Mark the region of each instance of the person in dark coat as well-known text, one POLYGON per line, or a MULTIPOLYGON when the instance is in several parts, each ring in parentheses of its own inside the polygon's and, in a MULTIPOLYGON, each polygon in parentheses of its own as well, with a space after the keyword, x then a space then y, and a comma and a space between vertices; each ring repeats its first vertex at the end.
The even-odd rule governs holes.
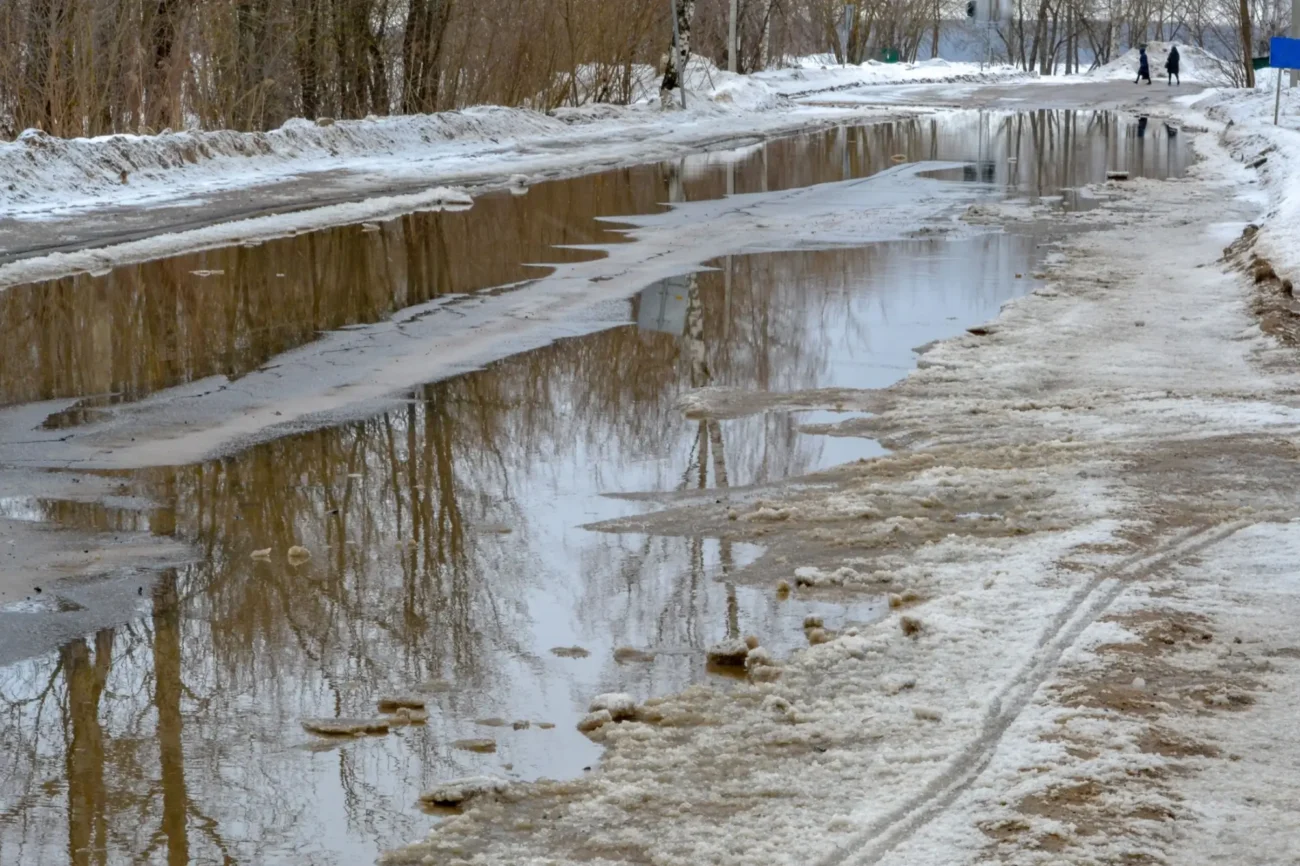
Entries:
POLYGON ((1138 74, 1135 84, 1139 83, 1144 79, 1149 86, 1152 83, 1150 74, 1149 61, 1146 51, 1145 46, 1140 47, 1139 69, 1138 74))
POLYGON ((1176 45, 1171 46, 1169 55, 1165 65, 1168 75, 1170 86, 1176 79, 1180 86, 1179 67, 1180 58, 1176 45))

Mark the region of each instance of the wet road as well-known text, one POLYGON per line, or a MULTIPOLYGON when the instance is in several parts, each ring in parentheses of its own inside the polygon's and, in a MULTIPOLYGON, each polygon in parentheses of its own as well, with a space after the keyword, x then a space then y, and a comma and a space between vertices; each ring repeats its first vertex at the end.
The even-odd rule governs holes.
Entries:
MULTIPOLYGON (((135 615, 37 654, 30 650, 57 633, 59 587, 42 594, 53 602, 0 605, 0 634, 24 634, 0 674, 0 863, 360 863, 423 834, 434 819, 417 808, 417 793, 435 782, 472 772, 561 777, 578 775, 600 755, 573 727, 591 694, 613 690, 659 695, 708 678, 702 650, 719 637, 757 632, 778 653, 803 640, 803 615, 816 612, 832 624, 871 620, 883 609, 876 596, 791 603, 746 580, 761 549, 704 538, 658 538, 590 532, 583 525, 650 507, 618 493, 679 494, 769 483, 878 453, 875 442, 800 434, 806 413, 770 413, 721 422, 686 421, 674 406, 680 393, 709 384, 760 390, 888 386, 914 366, 914 347, 994 317, 1002 303, 1030 289, 1039 250, 1032 238, 1000 232, 722 258, 703 272, 654 282, 603 306, 589 331, 415 389, 381 412, 268 441, 206 462, 98 474, 115 492, 83 502, 5 491, 3 520, 185 541, 199 558, 166 570, 134 599, 135 615), (298 726, 302 717, 370 714, 381 694, 421 693, 432 711, 428 724, 342 744, 317 741, 298 726), (491 755, 456 748, 466 738, 495 739, 491 755), (305 562, 287 558, 293 544, 312 551, 305 562)), ((435 298, 511 291, 532 264, 595 256, 554 246, 618 241, 595 218, 657 211, 659 203, 862 177, 893 164, 895 158, 971 161, 946 179, 967 185, 969 198, 1060 194, 1119 164, 1160 177, 1183 169, 1177 145, 1147 148, 1132 123, 1104 115, 1007 115, 990 124, 938 120, 807 136, 754 149, 547 185, 520 199, 500 195, 462 213, 406 216, 368 232, 359 226, 21 288, 0 295, 6 356, 22 359, 0 377, 1 401, 34 414, 49 434, 72 435, 135 401, 219 374, 234 386, 327 330, 361 327, 435 298)))
POLYGON ((1036 110, 1070 111, 1123 111, 1134 115, 1149 110, 1157 112, 1174 99, 1199 94, 1205 87, 1191 82, 1171 87, 1161 82, 1151 85, 1137 85, 1125 80, 1115 81, 1089 81, 1065 83, 1039 82, 1000 85, 952 84, 851 88, 836 92, 810 95, 798 100, 807 105, 875 106, 920 105, 1016 112, 1031 104, 1036 110))

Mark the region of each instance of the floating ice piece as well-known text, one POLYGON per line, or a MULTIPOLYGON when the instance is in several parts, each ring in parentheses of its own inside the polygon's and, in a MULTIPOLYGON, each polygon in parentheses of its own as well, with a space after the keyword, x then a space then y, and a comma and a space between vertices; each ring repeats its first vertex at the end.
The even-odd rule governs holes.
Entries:
POLYGON ((349 718, 312 718, 301 720, 302 727, 309 732, 323 736, 359 736, 369 734, 386 734, 392 725, 389 719, 349 718))
POLYGON ((625 693, 606 693, 594 697, 589 706, 589 712, 596 713, 603 711, 607 711, 613 721, 617 721, 634 718, 636 713, 636 701, 629 695, 625 693))
POLYGON ((586 733, 590 733, 597 730, 603 726, 613 722, 613 718, 609 711, 603 710, 591 712, 578 722, 577 729, 581 732, 586 733))
POLYGON ((496 795, 509 789, 511 783, 504 778, 485 776, 473 776, 442 783, 420 795, 420 801, 428 806, 453 807, 459 806, 474 798, 486 795, 496 795))
POLYGON ((760 646, 750 650, 744 661, 745 669, 752 670, 759 667, 774 666, 777 664, 776 660, 766 648, 760 646))
POLYGON ((710 647, 707 652, 707 659, 710 664, 721 666, 743 666, 750 650, 747 644, 739 638, 730 638, 710 647))
POLYGON ((638 649, 633 647, 619 647, 614 652, 614 659, 618 664, 631 663, 644 663, 653 662, 656 657, 655 653, 638 649))
POLYGON ((429 716, 428 712, 422 709, 418 709, 406 707, 399 707, 392 713, 391 718, 394 724, 423 724, 428 721, 429 716))
POLYGON ((458 749, 479 753, 494 753, 498 749, 495 740, 484 738, 475 738, 473 739, 464 739, 455 741, 451 744, 458 749))
POLYGON ((917 682, 915 676, 899 674, 887 674, 881 677, 880 682, 881 690, 888 695, 895 695, 905 690, 909 690, 914 688, 917 682))

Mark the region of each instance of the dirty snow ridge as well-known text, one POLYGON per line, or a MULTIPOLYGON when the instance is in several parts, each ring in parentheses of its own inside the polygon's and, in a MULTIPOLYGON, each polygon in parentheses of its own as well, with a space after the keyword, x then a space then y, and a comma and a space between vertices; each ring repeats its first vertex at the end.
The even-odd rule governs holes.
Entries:
POLYGON ((255 244, 279 237, 371 220, 382 220, 412 212, 465 209, 472 205, 472 198, 461 190, 439 187, 415 194, 373 198, 354 203, 325 206, 308 210, 228 222, 183 232, 165 234, 106 247, 63 253, 53 253, 0 265, 0 290, 17 285, 78 273, 101 274, 120 266, 158 258, 237 244, 255 244))

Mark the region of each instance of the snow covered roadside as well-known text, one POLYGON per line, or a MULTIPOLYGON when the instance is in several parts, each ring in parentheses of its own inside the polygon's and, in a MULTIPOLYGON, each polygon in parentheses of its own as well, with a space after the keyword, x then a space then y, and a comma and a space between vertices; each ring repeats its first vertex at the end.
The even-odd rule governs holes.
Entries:
POLYGON ((985 83, 1027 82, 1039 80, 1036 73, 1029 73, 1012 65, 984 65, 935 59, 905 64, 887 64, 873 59, 859 66, 839 66, 821 59, 806 58, 791 68, 755 73, 752 77, 783 96, 795 98, 865 87, 958 83, 985 83))
POLYGON ((1270 781, 1280 767, 1300 767, 1300 745, 1288 734, 1300 696, 1293 670, 1300 652, 1297 506, 1300 366, 1294 353, 1261 332, 1243 275, 1217 261, 1224 241, 1260 212, 1249 171, 1226 157, 1210 134, 1195 141, 1205 159, 1186 180, 1103 185, 1099 209, 1064 217, 1056 228, 1067 238, 1047 266, 1047 286, 1007 307, 994 325, 927 350, 917 371, 895 387, 872 395, 877 415, 844 423, 843 432, 879 436, 895 453, 797 485, 684 506, 636 522, 637 531, 714 535, 769 547, 754 573, 769 580, 830 573, 853 590, 896 595, 899 610, 880 623, 825 623, 833 639, 794 653, 774 681, 768 673, 730 691, 700 688, 639 707, 636 718, 597 729, 609 750, 598 771, 576 782, 523 785, 471 806, 391 862, 551 863, 868 864, 1203 862, 1292 862, 1295 841, 1277 825, 1295 806, 1295 785, 1270 781))
MULTIPOLYGON (((868 115, 839 108, 796 108, 786 95, 867 84, 966 80, 977 67, 933 61, 924 64, 779 70, 756 76, 736 76, 701 62, 693 66, 686 111, 661 111, 656 97, 632 106, 590 105, 549 113, 488 106, 441 114, 314 122, 298 119, 268 133, 171 132, 149 137, 123 135, 63 141, 33 130, 0 147, 0 220, 50 218, 106 207, 146 207, 181 201, 198 205, 214 193, 277 184, 296 177, 321 177, 322 183, 345 189, 338 176, 345 175, 359 195, 378 186, 505 183, 511 176, 590 171, 592 167, 656 159, 748 137, 773 135, 834 120, 868 115)), ((1011 70, 979 72, 989 82, 1015 76, 1011 70)))
MULTIPOLYGON (((1180 57, 1179 70, 1179 80, 1184 82, 1218 85, 1227 83, 1224 68, 1227 62, 1196 46, 1165 42, 1152 42, 1147 45, 1148 62, 1153 84, 1166 85, 1167 73, 1165 67, 1171 48, 1177 45, 1180 57)), ((1073 79, 1078 81, 1103 80, 1135 82, 1140 64, 1140 53, 1138 48, 1131 48, 1109 63, 1073 79)))
POLYGON ((1282 88, 1278 126, 1273 124, 1275 100, 1276 71, 1270 70, 1261 79, 1261 88, 1253 91, 1239 90, 1213 90, 1200 99, 1186 99, 1187 115, 1220 131, 1231 157, 1256 169, 1260 183, 1260 204, 1267 204, 1267 212, 1261 224, 1256 246, 1257 251, 1270 262, 1280 276, 1294 280, 1300 279, 1300 89, 1282 88))
POLYGON ((331 205, 300 211, 225 222, 189 231, 167 233, 151 238, 71 252, 57 252, 0 264, 0 290, 16 285, 50 279, 73 273, 103 274, 123 265, 162 257, 238 244, 257 244, 272 238, 325 229, 332 226, 390 219, 407 213, 463 209, 472 206, 472 198, 462 191, 443 187, 436 187, 420 193, 370 198, 354 203, 331 205))

